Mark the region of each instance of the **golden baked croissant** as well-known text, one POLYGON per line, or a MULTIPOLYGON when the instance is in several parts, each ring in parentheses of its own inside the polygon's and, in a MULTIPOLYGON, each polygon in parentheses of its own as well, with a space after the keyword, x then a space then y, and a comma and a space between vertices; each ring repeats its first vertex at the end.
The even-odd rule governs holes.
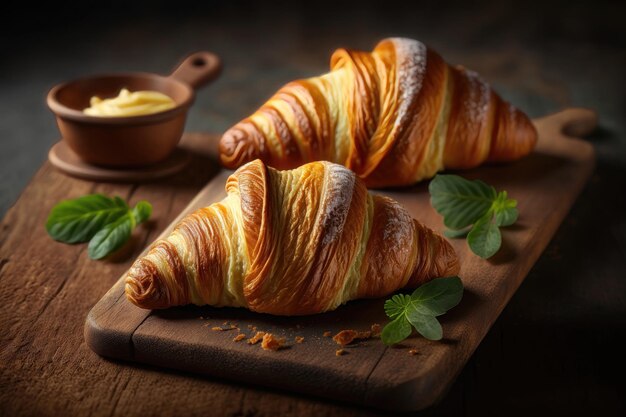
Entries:
POLYGON ((220 202, 198 210, 184 218, 167 238, 156 241, 145 256, 137 260, 127 273, 125 291, 128 299, 139 307, 154 309, 187 304, 244 307, 254 311, 279 315, 304 315, 332 310, 351 299, 383 297, 403 287, 413 288, 433 278, 458 274, 459 264, 455 251, 447 241, 410 217, 406 210, 390 198, 370 194, 353 172, 340 165, 324 162, 314 162, 289 171, 278 171, 257 160, 242 167, 229 177, 226 185, 227 197, 220 202))
POLYGON ((283 87, 258 110, 226 132, 220 142, 220 161, 230 169, 258 158, 279 169, 290 169, 309 161, 324 160, 339 163, 351 169, 371 187, 408 185, 432 176, 443 168, 456 169, 475 167, 486 161, 511 161, 530 153, 537 140, 536 130, 526 115, 502 99, 475 73, 461 67, 451 67, 434 51, 415 40, 391 37, 380 42, 371 53, 341 49, 335 51, 331 59, 331 71, 321 76, 292 82, 283 87))

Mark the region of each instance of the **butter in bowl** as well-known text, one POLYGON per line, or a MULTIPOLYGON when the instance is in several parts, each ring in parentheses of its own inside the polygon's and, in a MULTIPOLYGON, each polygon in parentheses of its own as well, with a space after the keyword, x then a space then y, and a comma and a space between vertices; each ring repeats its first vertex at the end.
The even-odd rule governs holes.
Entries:
POLYGON ((48 92, 47 103, 54 114, 65 145, 85 164, 106 169, 134 169, 152 166, 167 159, 177 147, 184 130, 187 112, 194 100, 196 90, 216 78, 221 70, 220 60, 215 54, 208 52, 198 52, 189 56, 168 76, 146 73, 125 73, 95 76, 77 79, 56 86, 48 92))
POLYGON ((104 117, 129 117, 157 113, 168 110, 176 106, 176 102, 170 97, 157 91, 139 91, 131 92, 127 89, 123 88, 117 97, 104 99, 94 95, 90 100, 90 107, 84 109, 83 113, 91 116, 104 117))

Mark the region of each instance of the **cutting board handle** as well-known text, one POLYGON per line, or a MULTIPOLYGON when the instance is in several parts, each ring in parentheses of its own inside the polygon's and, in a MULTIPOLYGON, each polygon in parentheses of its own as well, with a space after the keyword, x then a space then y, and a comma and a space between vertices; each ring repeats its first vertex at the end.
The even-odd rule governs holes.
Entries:
POLYGON ((593 110, 585 108, 569 108, 558 112, 538 119, 534 119, 533 122, 539 134, 540 141, 544 138, 548 138, 552 141, 557 140, 566 140, 585 136, 593 132, 597 126, 598 122, 598 114, 593 110))

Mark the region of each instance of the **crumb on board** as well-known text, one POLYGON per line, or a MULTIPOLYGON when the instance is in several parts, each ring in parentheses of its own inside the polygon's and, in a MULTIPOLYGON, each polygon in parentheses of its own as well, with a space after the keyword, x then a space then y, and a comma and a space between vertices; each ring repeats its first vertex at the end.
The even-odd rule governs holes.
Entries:
POLYGON ((418 353, 417 349, 413 348, 414 349, 411 349, 407 352, 412 356, 414 356, 418 354, 418 353))
POLYGON ((370 339, 372 332, 370 331, 342 330, 332 338, 336 343, 342 346, 345 346, 351 343, 355 340, 360 339, 370 339))
POLYGON ((248 326, 247 324, 247 327, 248 329, 256 331, 257 329, 257 327, 249 324, 248 326))
POLYGON ((283 347, 285 343, 285 338, 279 338, 270 333, 265 333, 262 339, 261 347, 265 350, 277 351, 283 347))
POLYGON ((371 338, 372 333, 368 330, 369 331, 361 331, 357 332, 355 339, 367 339, 371 338))
POLYGON ((212 327, 211 330, 216 331, 227 331, 231 330, 238 329, 235 325, 229 325, 228 327, 224 327, 218 326, 212 327))
POLYGON ((258 331, 255 335, 248 339, 248 344, 252 344, 253 345, 257 343, 262 340, 266 332, 258 331))
POLYGON ((329 331, 325 331, 323 334, 324 337, 331 337, 332 333, 329 331))
POLYGON ((295 338, 295 342, 298 343, 302 343, 304 341, 304 337, 302 336, 296 336, 295 338))
POLYGON ((342 330, 333 337, 333 340, 338 344, 342 346, 344 346, 352 342, 355 338, 357 334, 358 333, 354 330, 342 330))
POLYGON ((240 333, 234 337, 233 340, 234 342, 238 342, 246 338, 246 335, 242 333, 240 333))
POLYGON ((347 354, 347 352, 343 349, 337 349, 335 353, 336 356, 341 356, 345 354, 347 354))
POLYGON ((376 323, 375 323, 371 325, 371 336, 374 337, 379 337, 382 331, 380 324, 376 323))

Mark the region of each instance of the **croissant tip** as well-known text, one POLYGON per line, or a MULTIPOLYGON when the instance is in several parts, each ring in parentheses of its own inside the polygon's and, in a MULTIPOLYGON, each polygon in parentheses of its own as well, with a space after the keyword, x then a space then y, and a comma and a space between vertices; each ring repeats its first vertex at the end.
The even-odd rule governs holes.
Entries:
POLYGON ((263 139, 259 137, 259 133, 254 126, 243 121, 224 132, 220 139, 219 148, 220 159, 223 165, 230 169, 234 169, 259 157, 258 142, 263 139))
POLYGON ((235 127, 233 127, 225 132, 221 137, 219 143, 219 149, 220 159, 223 165, 229 168, 235 168, 235 162, 233 156, 237 151, 238 137, 241 131, 235 127))
POLYGON ((458 275, 460 271, 460 264, 458 256, 455 250, 449 241, 448 242, 445 238, 441 238, 441 243, 442 245, 441 250, 442 270, 439 276, 445 277, 458 275))
POLYGON ((125 293, 128 300, 139 307, 149 309, 155 309, 168 307, 165 298, 158 280, 155 275, 146 271, 142 271, 132 267, 125 279, 125 293))
POLYGON ((455 276, 459 274, 460 270, 460 265, 459 260, 456 254, 454 253, 453 255, 448 258, 446 265, 445 270, 442 276, 446 277, 451 276, 455 276))

